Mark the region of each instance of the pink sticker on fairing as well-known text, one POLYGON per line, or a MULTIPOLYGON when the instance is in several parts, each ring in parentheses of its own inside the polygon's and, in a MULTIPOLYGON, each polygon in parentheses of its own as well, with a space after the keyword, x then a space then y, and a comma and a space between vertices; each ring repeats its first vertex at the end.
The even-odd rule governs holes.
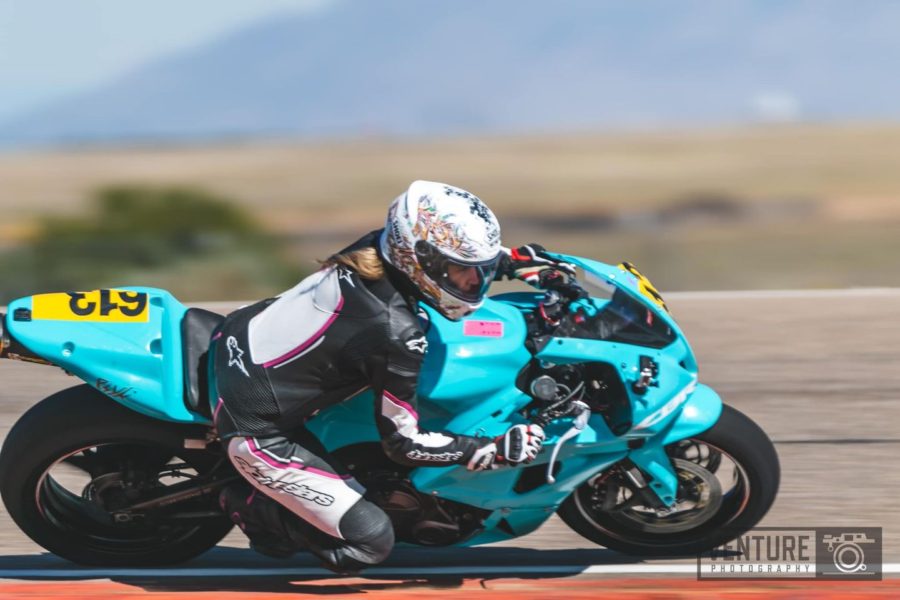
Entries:
POLYGON ((463 332, 465 336, 496 337, 503 337, 503 322, 495 321, 465 320, 464 323, 464 328, 463 332))

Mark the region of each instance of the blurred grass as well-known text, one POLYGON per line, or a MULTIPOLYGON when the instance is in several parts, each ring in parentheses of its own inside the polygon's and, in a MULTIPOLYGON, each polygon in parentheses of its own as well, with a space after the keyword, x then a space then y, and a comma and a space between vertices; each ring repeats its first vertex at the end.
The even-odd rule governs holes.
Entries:
POLYGON ((104 187, 93 196, 93 209, 81 216, 45 216, 38 220, 35 234, 24 243, 0 255, 0 299, 5 300, 41 291, 59 291, 135 285, 163 287, 188 300, 202 292, 204 298, 233 297, 254 292, 260 294, 288 285, 301 274, 279 254, 280 249, 267 233, 244 211, 226 199, 192 188, 139 186, 104 187))
POLYGON ((451 181, 482 196, 502 216, 543 213, 548 202, 558 211, 618 211, 624 207, 657 206, 696 191, 732 192, 756 202, 782 197, 870 197, 900 192, 900 125, 856 126, 805 126, 692 132, 428 141, 368 141, 295 144, 284 143, 236 144, 210 147, 126 148, 0 155, 0 207, 11 221, 51 211, 73 212, 84 208, 89 193, 112 182, 195 186, 235 198, 281 232, 313 227, 321 221, 323 209, 350 222, 367 221, 383 212, 385 203, 415 178, 451 181))
MULTIPOLYGON (((94 191, 110 184, 189 187, 227 198, 261 224, 282 244, 280 253, 297 272, 314 268, 313 258, 321 258, 382 223, 387 203, 417 177, 444 181, 470 189, 482 197, 499 216, 507 246, 538 240, 545 246, 614 262, 627 258, 642 268, 662 289, 721 289, 869 286, 900 286, 900 269, 895 264, 900 247, 900 124, 815 125, 656 133, 410 141, 371 140, 318 143, 255 143, 189 147, 104 148, 0 155, 0 237, 9 248, 35 239, 43 215, 84 215, 94 191)), ((190 298, 250 298, 277 291, 273 279, 227 285, 215 283, 227 279, 233 257, 201 260, 204 266, 170 265, 160 270, 143 268, 135 274, 180 290, 190 298), (215 270, 216 278, 199 278, 215 270)))

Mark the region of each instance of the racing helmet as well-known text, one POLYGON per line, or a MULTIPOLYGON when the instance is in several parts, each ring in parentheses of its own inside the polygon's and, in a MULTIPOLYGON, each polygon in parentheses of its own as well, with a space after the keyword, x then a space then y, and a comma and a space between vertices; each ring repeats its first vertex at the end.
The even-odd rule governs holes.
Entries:
POLYGON ((476 196, 462 189, 441 183, 415 180, 406 192, 395 199, 389 208, 384 231, 380 240, 381 253, 388 262, 407 277, 418 290, 422 298, 444 316, 457 321, 480 307, 496 272, 501 254, 499 223, 490 209, 476 196))

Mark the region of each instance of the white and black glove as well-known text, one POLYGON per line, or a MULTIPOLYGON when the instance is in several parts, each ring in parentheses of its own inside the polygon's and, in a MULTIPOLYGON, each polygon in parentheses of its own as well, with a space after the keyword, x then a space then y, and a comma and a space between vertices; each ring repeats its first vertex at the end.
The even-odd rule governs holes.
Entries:
POLYGON ((533 424, 528 425, 520 424, 512 427, 503 435, 495 439, 498 449, 497 462, 514 465, 531 462, 536 458, 542 447, 545 437, 545 433, 539 425, 533 424))
POLYGON ((532 243, 510 250, 503 269, 503 274, 509 278, 515 278, 542 289, 550 289, 558 285, 567 283, 576 276, 576 270, 574 265, 555 259, 540 244, 532 243))
POLYGON ((512 427, 505 433, 476 451, 469 460, 468 469, 476 471, 492 469, 502 464, 514 465, 531 463, 538 455, 545 439, 545 434, 542 428, 538 425, 533 424, 529 425, 520 424, 512 427))

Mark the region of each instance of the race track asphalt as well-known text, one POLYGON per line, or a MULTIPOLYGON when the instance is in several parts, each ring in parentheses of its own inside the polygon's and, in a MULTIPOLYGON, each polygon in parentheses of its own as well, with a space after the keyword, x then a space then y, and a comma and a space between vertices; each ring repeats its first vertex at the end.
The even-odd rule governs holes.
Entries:
MULTIPOLYGON (((700 380, 716 389, 725 401, 755 419, 776 443, 782 466, 782 486, 774 507, 760 525, 772 527, 874 526, 884 528, 884 562, 900 563, 900 480, 894 460, 900 450, 900 339, 895 330, 900 320, 900 290, 849 290, 812 293, 686 293, 667 296, 669 306, 694 348, 700 365, 700 380)), ((539 565, 572 562, 576 556, 592 564, 631 562, 635 560, 600 549, 574 533, 555 517, 534 533, 522 538, 478 549, 415 551, 417 564, 471 564, 471 560, 539 565)), ((4 436, 19 415, 33 403, 59 389, 79 382, 56 369, 4 360, 0 364, 0 435, 4 436)), ((20 533, 3 510, 0 514, 0 570, 60 567, 67 564, 48 555, 20 533)), ((234 565, 284 566, 248 552, 242 534, 234 531, 219 548, 200 559, 198 565, 212 567, 234 565)), ((404 550, 395 559, 401 565, 410 558, 404 550)), ((688 564, 692 561, 666 559, 665 564, 688 564)))

